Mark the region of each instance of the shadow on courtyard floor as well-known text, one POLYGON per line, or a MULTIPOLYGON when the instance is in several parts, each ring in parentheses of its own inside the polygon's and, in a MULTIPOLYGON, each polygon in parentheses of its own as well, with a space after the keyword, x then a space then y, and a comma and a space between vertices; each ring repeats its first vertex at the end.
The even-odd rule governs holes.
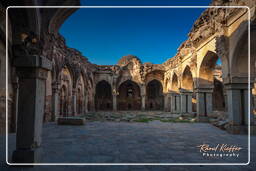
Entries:
MULTIPOLYGON (((203 123, 165 123, 158 121, 153 121, 148 123, 107 122, 89 122, 82 126, 59 126, 54 123, 48 123, 44 125, 43 133, 42 154, 42 163, 132 163, 200 163, 246 163, 248 159, 247 156, 247 135, 231 135, 209 124, 203 123), (199 152, 199 148, 197 146, 202 144, 207 144, 214 146, 221 144, 235 145, 243 148, 238 152, 240 157, 208 157, 199 152)), ((28 170, 41 170, 45 169, 62 170, 81 170, 85 168, 95 170, 161 170, 189 170, 193 169, 198 170, 209 170, 216 169, 216 166, 125 166, 59 166, 36 166, 32 168, 25 168, 28 170)), ((252 163, 248 166, 218 166, 223 170, 251 170, 256 168, 255 164, 256 140, 256 136, 251 137, 252 149, 252 163)), ((15 134, 10 134, 9 139, 9 160, 15 147, 15 134)), ((4 144, 4 138, 2 135, 1 140, 1 153, 5 155, 4 144)), ((21 170, 21 167, 8 167, 4 165, 4 170, 21 170)), ((1 163, 5 162, 5 156, 1 155, 1 163)))

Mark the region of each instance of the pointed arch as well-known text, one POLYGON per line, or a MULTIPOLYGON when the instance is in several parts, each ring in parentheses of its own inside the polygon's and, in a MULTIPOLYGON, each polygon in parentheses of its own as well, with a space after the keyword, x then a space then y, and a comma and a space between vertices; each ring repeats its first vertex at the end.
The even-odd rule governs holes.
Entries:
POLYGON ((174 72, 172 76, 171 89, 171 91, 176 92, 180 91, 179 90, 179 86, 178 77, 176 73, 174 72))
POLYGON ((152 79, 146 86, 146 109, 149 110, 163 110, 164 103, 163 88, 162 84, 159 80, 155 79, 152 79))
POLYGON ((101 80, 96 84, 95 97, 95 109, 98 110, 112 110, 113 108, 113 103, 112 88, 110 84, 106 81, 105 80, 101 80))
POLYGON ((117 105, 118 110, 140 110, 141 108, 141 93, 140 86, 135 82, 131 80, 127 80, 123 82, 122 82, 120 86, 118 88, 117 105))
POLYGON ((188 91, 193 91, 194 87, 194 85, 192 73, 190 67, 187 65, 184 70, 182 74, 181 83, 181 88, 188 91))

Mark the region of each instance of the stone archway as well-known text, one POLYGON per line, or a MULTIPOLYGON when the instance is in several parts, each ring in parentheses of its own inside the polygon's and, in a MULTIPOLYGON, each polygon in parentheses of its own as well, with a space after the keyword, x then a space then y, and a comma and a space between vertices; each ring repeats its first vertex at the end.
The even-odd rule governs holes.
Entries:
POLYGON ((208 51, 204 57, 202 62, 200 66, 199 73, 199 87, 211 87, 213 86, 214 76, 214 71, 216 64, 217 60, 219 59, 216 53, 212 52, 213 51, 208 51))
POLYGON ((113 108, 113 101, 112 90, 111 86, 107 81, 103 80, 99 82, 98 82, 96 86, 95 103, 95 109, 98 110, 112 110, 113 108))
POLYGON ((208 121, 207 117, 213 114, 212 110, 217 110, 220 108, 216 106, 223 106, 225 103, 222 81, 222 75, 218 72, 222 73, 221 62, 218 65, 216 61, 221 60, 216 53, 208 50, 202 61, 199 70, 199 74, 197 92, 197 112, 199 120, 200 121, 208 121), (216 80, 218 79, 220 80, 217 84, 216 80))
POLYGON ((154 79, 147 84, 146 89, 146 109, 149 110, 163 110, 164 104, 163 87, 160 81, 154 79))
POLYGON ((117 104, 117 109, 120 110, 140 110, 141 108, 141 97, 140 88, 138 84, 133 81, 129 80, 127 80, 120 85, 118 89, 117 104))
MULTIPOLYGON (((254 122, 254 116, 251 109, 253 108, 248 109, 248 103, 249 105, 248 96, 249 94, 252 95, 251 89, 248 91, 248 66, 249 68, 248 61, 248 32, 246 24, 241 24, 239 29, 236 32, 233 37, 237 39, 232 52, 231 67, 231 71, 230 78, 231 82, 225 84, 227 91, 229 122, 230 120, 228 131, 235 134, 240 133, 248 133, 248 121, 251 125, 251 132, 255 132, 256 128, 254 122), (250 114, 250 120, 248 119, 250 114)), ((256 36, 255 36, 256 32, 254 28, 255 24, 251 29, 251 37, 250 41, 252 42, 251 46, 251 50, 250 73, 252 78, 255 78, 255 60, 256 52, 255 48, 252 48, 253 43, 255 46, 256 36)), ((253 84, 252 84, 254 80, 250 79, 250 83, 252 89, 253 84)))
POLYGON ((189 66, 186 66, 182 74, 181 87, 180 91, 181 95, 181 112, 184 113, 192 113, 192 111, 196 111, 195 95, 194 92, 194 85, 193 78, 191 70, 189 66))

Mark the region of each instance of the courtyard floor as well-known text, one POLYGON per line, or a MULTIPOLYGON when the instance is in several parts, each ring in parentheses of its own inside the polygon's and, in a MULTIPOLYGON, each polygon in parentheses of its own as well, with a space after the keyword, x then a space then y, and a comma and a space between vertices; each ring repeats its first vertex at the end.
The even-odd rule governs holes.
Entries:
MULTIPOLYGON (((207 123, 174 123, 155 121, 146 123, 126 122, 102 122, 97 121, 93 122, 88 122, 83 126, 60 126, 55 123, 48 123, 44 124, 43 132, 42 153, 42 163, 247 163, 248 159, 247 144, 248 146, 248 137, 245 135, 232 135, 213 126, 207 123), (240 155, 237 157, 211 157, 203 156, 198 146, 202 144, 208 144, 213 147, 219 144, 235 145, 243 148, 238 152, 233 152, 240 155)), ((90 170, 179 170, 215 170, 216 166, 105 166, 107 167, 99 166, 36 166, 32 168, 10 167, 3 165, 5 170, 35 170, 43 170, 47 169, 60 170, 82 170, 86 168, 90 170)), ((254 161, 248 166, 218 166, 222 170, 252 170, 256 168, 255 164, 256 144, 256 136, 251 136, 251 161, 254 161)), ((15 147, 15 134, 9 134, 9 159, 15 147)), ((5 162, 4 143, 4 135, 1 138, 1 163, 5 162)))

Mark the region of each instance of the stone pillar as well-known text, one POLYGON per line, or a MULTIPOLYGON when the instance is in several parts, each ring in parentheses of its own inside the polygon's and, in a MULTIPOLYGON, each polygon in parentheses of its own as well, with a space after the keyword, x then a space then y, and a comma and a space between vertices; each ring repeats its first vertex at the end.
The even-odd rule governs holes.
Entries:
POLYGON ((17 68, 17 72, 19 79, 19 94, 18 101, 19 99, 18 110, 17 130, 16 139, 16 149, 13 153, 12 159, 14 163, 34 163, 39 162, 39 157, 41 141, 42 127, 44 111, 45 95, 45 84, 47 76, 47 72, 51 69, 51 62, 47 58, 40 56, 35 55, 27 56, 16 57, 14 60, 14 64, 17 68))
POLYGON ((192 92, 184 91, 182 91, 180 97, 181 95, 181 113, 192 113, 192 92))
POLYGON ((85 109, 85 113, 89 112, 88 111, 88 94, 86 92, 85 94, 84 98, 85 97, 84 102, 85 104, 84 103, 85 109))
POLYGON ((145 111, 145 107, 146 95, 141 95, 141 110, 144 111, 145 111))
POLYGON ((94 96, 95 98, 95 93, 93 93, 92 96, 94 98, 89 98, 88 100, 92 99, 91 101, 91 105, 90 108, 91 106, 91 111, 94 112, 95 110, 95 103, 94 96))
POLYGON ((181 93, 181 111, 179 112, 183 113, 187 113, 187 106, 186 97, 187 99, 186 94, 182 93, 181 93))
POLYGON ((225 109, 224 109, 226 113, 228 110, 228 99, 226 87, 224 86, 223 94, 224 96, 225 109))
POLYGON ((56 119, 59 115, 59 93, 60 89, 59 88, 59 84, 58 82, 54 82, 52 85, 52 115, 51 120, 53 121, 57 120, 56 119))
POLYGON ((72 109, 72 115, 75 116, 77 115, 77 98, 76 94, 77 96, 77 92, 78 91, 74 90, 72 92, 72 107, 73 111, 72 109))
POLYGON ((170 105, 170 112, 173 113, 175 112, 175 97, 173 93, 170 93, 170 100, 171 98, 170 105))
POLYGON ((10 132, 16 132, 17 130, 17 126, 18 110, 18 105, 19 89, 19 84, 18 77, 15 77, 15 78, 12 83, 13 83, 14 93, 13 91, 14 97, 14 104, 12 110, 13 114, 12 112, 11 125, 10 132))
POLYGON ((144 111, 145 111, 146 97, 146 88, 145 84, 142 84, 141 87, 141 110, 144 111))
MULTIPOLYGON (((228 103, 228 117, 229 123, 228 132, 235 134, 243 134, 248 132, 248 124, 250 121, 251 128, 251 133, 254 134, 256 133, 256 127, 254 123, 254 118, 252 110, 252 106, 248 111, 248 84, 244 83, 239 83, 237 84, 230 84, 226 85, 227 89, 228 103), (249 120, 248 116, 250 115, 250 120, 249 120)), ((250 89, 250 93, 252 94, 251 91, 250 89)))
POLYGON ((117 95, 115 94, 113 94, 113 111, 117 111, 117 95))
POLYGON ((117 85, 116 87, 118 76, 119 75, 114 74, 113 77, 112 87, 113 87, 112 93, 113 99, 113 111, 117 111, 117 96, 119 92, 117 90, 117 85))
POLYGON ((177 93, 172 92, 171 94, 170 92, 171 100, 171 112, 176 114, 179 113, 180 113, 180 95, 177 93))
POLYGON ((164 111, 167 111, 165 112, 169 111, 169 95, 170 94, 166 93, 164 95, 164 111))
POLYGON ((198 88, 200 89, 196 89, 197 107, 197 118, 199 122, 208 122, 209 120, 208 115, 212 113, 212 95, 213 89, 211 88, 198 88))

